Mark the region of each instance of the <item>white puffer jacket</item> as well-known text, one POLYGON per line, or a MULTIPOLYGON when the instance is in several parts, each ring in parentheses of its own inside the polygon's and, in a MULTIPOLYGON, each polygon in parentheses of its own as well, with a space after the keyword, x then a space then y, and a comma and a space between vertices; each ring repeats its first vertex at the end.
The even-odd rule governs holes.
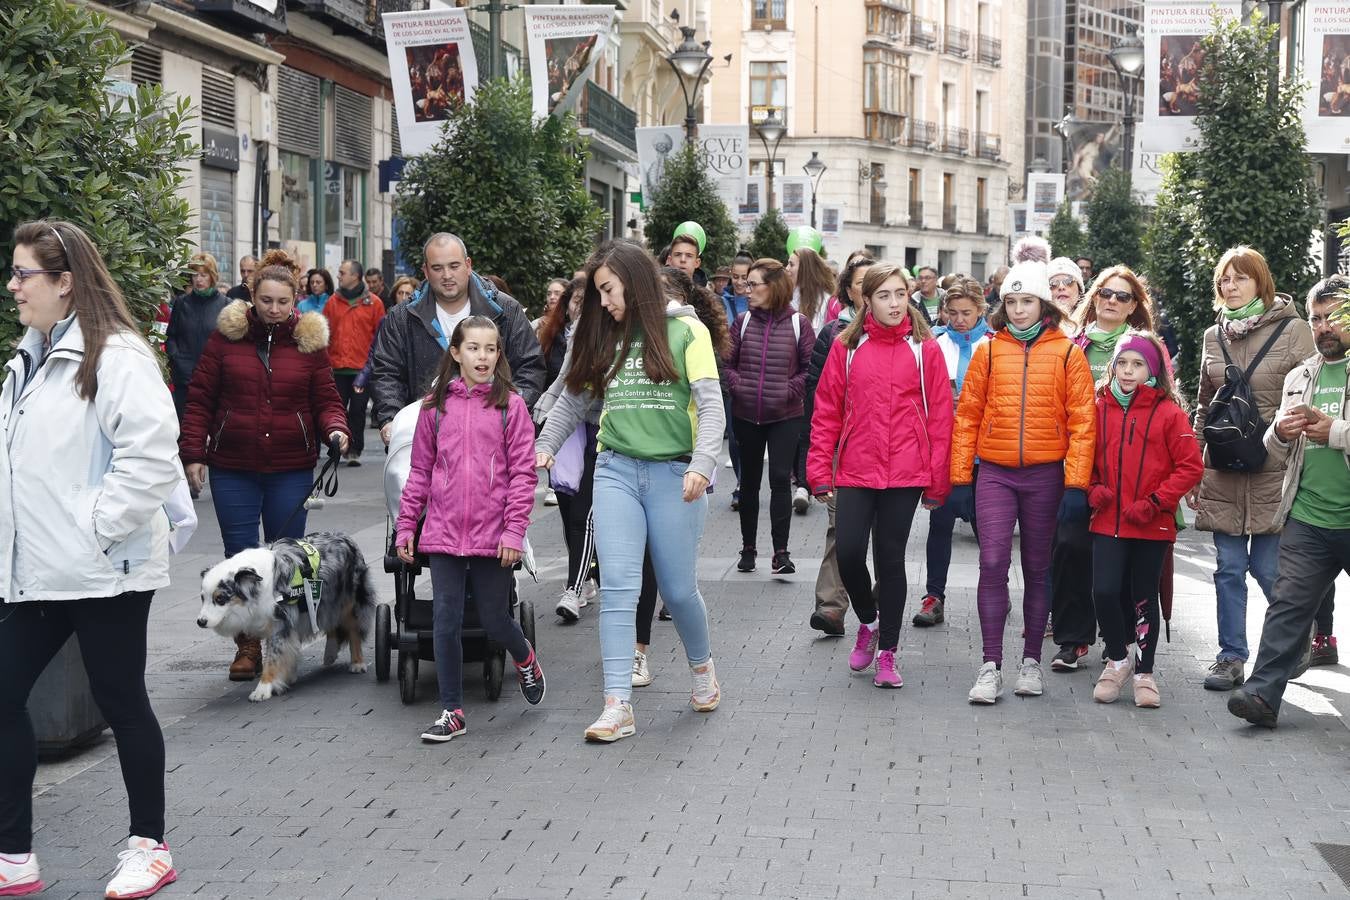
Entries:
POLYGON ((76 396, 75 375, 85 350, 78 320, 73 320, 42 363, 43 336, 30 328, 5 370, 0 402, 0 596, 5 602, 52 601, 115 596, 124 592, 160 589, 168 585, 168 518, 162 506, 183 476, 177 448, 178 428, 172 401, 150 348, 135 334, 119 334, 109 339, 99 359, 97 396, 92 402, 76 396))

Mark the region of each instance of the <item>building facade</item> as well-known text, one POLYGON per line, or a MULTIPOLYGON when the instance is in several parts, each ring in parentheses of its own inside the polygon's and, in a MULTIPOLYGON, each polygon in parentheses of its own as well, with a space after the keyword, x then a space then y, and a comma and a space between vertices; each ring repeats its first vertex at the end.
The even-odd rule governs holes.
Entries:
MULTIPOLYGON (((772 156, 775 177, 800 174, 814 151, 826 165, 813 201, 842 207, 842 231, 827 250, 840 259, 853 249, 866 248, 875 256, 911 266, 925 264, 983 279, 1007 258, 1006 209, 1014 174, 1022 173, 1025 74, 1023 54, 1004 50, 1024 46, 1026 0, 849 0, 751 0, 715 5, 710 25, 711 53, 733 50, 733 64, 712 77, 704 104, 707 122, 760 122, 772 107, 787 125, 787 133, 772 156)), ((751 129, 751 175, 768 173, 770 153, 751 129)))

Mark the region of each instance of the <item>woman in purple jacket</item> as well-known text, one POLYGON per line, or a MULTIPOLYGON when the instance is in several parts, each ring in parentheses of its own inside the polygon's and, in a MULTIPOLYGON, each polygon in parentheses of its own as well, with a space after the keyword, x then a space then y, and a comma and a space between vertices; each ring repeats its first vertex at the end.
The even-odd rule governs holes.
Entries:
POLYGON ((766 446, 769 454, 770 518, 773 545, 772 574, 779 575, 796 572, 787 548, 791 514, 791 477, 802 418, 805 379, 815 337, 810 321, 792 308, 793 283, 782 263, 766 257, 755 262, 748 275, 749 307, 731 327, 732 346, 724 373, 731 399, 732 426, 741 450, 741 499, 739 511, 743 541, 738 571, 753 572, 756 566, 756 544, 759 495, 766 446))
POLYGON ((485 316, 469 316, 455 327, 430 395, 425 400, 416 425, 409 475, 401 499, 395 539, 399 558, 411 564, 418 548, 429 556, 433 590, 433 642, 442 713, 421 735, 425 742, 446 742, 464 733, 461 632, 466 593, 471 594, 481 622, 491 640, 503 646, 513 657, 522 694, 531 706, 541 702, 545 693, 544 676, 533 649, 509 611, 514 564, 520 560, 537 482, 533 451, 534 427, 524 400, 514 389, 497 325, 485 316), (416 532, 424 512, 420 537, 416 532), (450 378, 456 365, 460 375, 450 378))

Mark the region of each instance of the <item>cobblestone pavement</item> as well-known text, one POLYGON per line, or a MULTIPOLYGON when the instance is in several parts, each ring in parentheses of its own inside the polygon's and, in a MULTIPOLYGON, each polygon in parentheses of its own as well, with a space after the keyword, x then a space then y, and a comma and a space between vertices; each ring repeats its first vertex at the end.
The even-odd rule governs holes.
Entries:
MULTIPOLYGON (((1106 897, 1309 897, 1348 894, 1312 842, 1347 843, 1350 670, 1317 668, 1290 691, 1278 732, 1245 727, 1199 684, 1214 650, 1211 543, 1188 531, 1177 549, 1177 613, 1157 665, 1164 703, 1156 712, 1090 701, 1098 651, 1088 672, 1046 675, 1046 695, 974 709, 965 700, 979 661, 975 545, 968 530, 958 529, 946 626, 901 632, 902 691, 883 692, 847 669, 845 641, 819 637, 805 626, 824 528, 823 509, 793 520, 798 575, 783 580, 734 572, 739 530, 725 491, 713 497, 700 567, 724 698, 718 711, 702 716, 688 707, 689 676, 670 623, 657 623, 651 657, 656 681, 635 694, 638 736, 610 746, 585 745, 580 736, 601 707, 596 607, 572 627, 558 625, 551 608, 564 576, 556 511, 538 505, 531 533, 542 563, 541 582, 522 589, 538 606, 539 654, 549 678, 547 699, 530 709, 509 683, 499 703, 486 702, 475 666, 466 667, 467 736, 447 745, 423 746, 419 731, 437 715, 431 666, 423 665, 418 702, 404 707, 396 683, 322 667, 312 646, 295 693, 258 705, 223 677, 233 645, 194 626, 199 571, 218 558, 220 544, 209 497, 197 505, 203 525, 153 609, 149 683, 168 743, 169 842, 182 875, 163 895, 223 898, 1106 897)), ((98 896, 125 833, 125 798, 110 737, 72 758, 40 767, 36 843, 53 898, 98 896)), ((361 469, 343 469, 341 495, 310 516, 310 528, 348 530, 378 566, 386 527, 377 450, 361 469)), ((910 579, 921 586, 926 515, 920 512, 910 545, 910 579)), ((1255 646, 1265 605, 1253 583, 1249 637, 1255 646)), ((1015 611, 1008 629, 1008 657, 1017 652, 1020 614, 1015 611)), ((392 577, 379 575, 380 589, 392 598, 392 577)))

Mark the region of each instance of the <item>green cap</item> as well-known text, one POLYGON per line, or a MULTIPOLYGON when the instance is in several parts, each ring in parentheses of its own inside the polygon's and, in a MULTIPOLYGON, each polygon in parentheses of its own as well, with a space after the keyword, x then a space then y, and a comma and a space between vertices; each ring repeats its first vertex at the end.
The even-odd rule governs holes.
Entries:
POLYGON ((819 254, 823 248, 823 240, 820 232, 809 226, 799 226, 789 233, 786 244, 787 255, 792 255, 797 250, 804 247, 810 249, 819 254))
POLYGON ((706 245, 706 235, 701 225, 693 220, 682 223, 676 227, 672 239, 687 235, 694 238, 698 246, 700 255, 704 252, 706 245))

